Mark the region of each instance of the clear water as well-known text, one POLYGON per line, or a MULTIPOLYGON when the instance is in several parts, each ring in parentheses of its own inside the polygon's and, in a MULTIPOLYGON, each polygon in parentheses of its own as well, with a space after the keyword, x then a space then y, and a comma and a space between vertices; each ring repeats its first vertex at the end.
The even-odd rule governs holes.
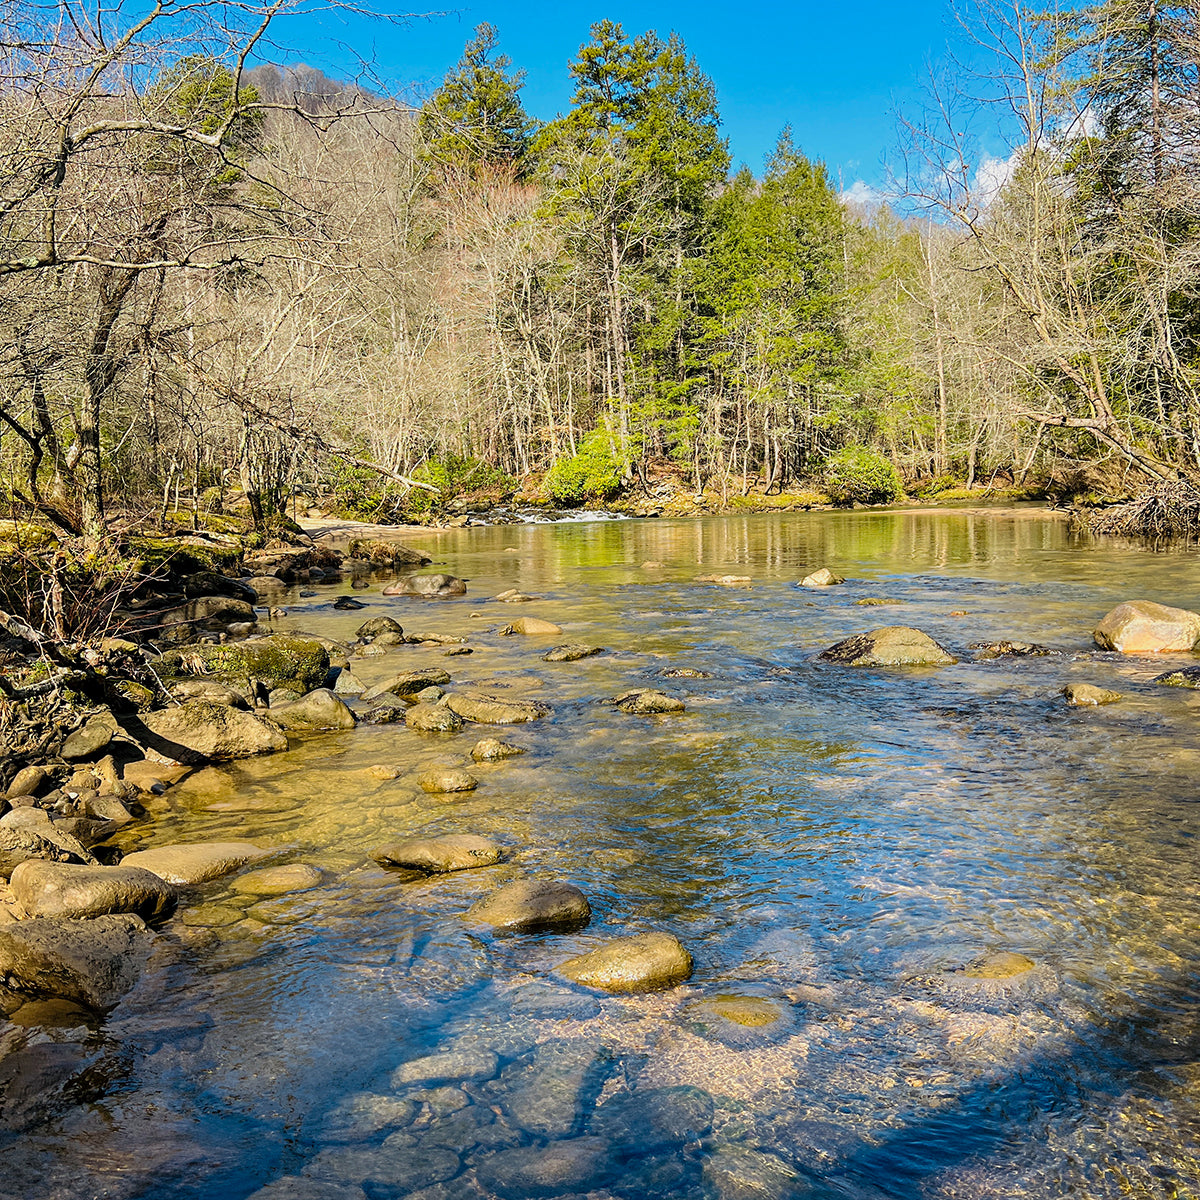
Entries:
POLYGON ((1200 866, 1197 843, 1197 693, 1150 684, 1163 663, 1096 653, 1089 629, 1115 601, 1139 597, 1199 608, 1196 553, 1074 538, 1057 518, 1033 511, 807 514, 452 530, 417 535, 440 563, 471 581, 465 599, 383 600, 376 585, 362 614, 334 611, 335 586, 292 601, 282 627, 347 638, 365 617, 389 613, 409 630, 470 636, 470 657, 410 646, 354 665, 368 683, 411 666, 444 666, 455 682, 549 702, 553 716, 526 726, 427 736, 394 724, 300 741, 286 754, 202 771, 170 792, 163 812, 131 833, 128 845, 247 837, 326 870, 325 884, 299 895, 254 901, 215 881, 161 932, 155 961, 135 991, 103 1022, 29 1009, 0 1026, 0 1189, 4 1197, 286 1197, 701 1197, 1186 1197, 1200 1193, 1200 866), (606 939, 653 928, 675 932, 696 956, 691 983, 650 997, 603 997, 556 980, 554 965, 606 939), (578 934, 483 938, 459 914, 502 881, 524 874, 569 878, 592 899, 593 923, 578 934), (486 833, 511 848, 505 865, 414 883, 377 869, 367 852, 402 835, 453 831, 486 833), (852 633, 888 623, 916 624, 963 657, 939 670, 858 671, 817 663, 815 652, 852 633), (480 789, 448 803, 423 795, 414 779, 430 763, 464 763, 476 738, 496 734, 528 747, 526 756, 476 768, 480 789), (422 1085, 392 1078, 402 1064, 439 1050, 495 1052, 493 1077, 422 1085), (629 717, 597 701, 648 683, 685 698, 686 714, 629 717), (1049 643, 1062 656, 974 663, 966 644, 1000 637, 1049 643), (1094 682, 1125 694, 1119 705, 1074 711, 1057 694, 1066 682, 1094 682), (696 1109, 669 1138, 653 1136, 636 1103, 696 1109), (1002 952, 1027 956, 1034 968, 1009 978, 979 978, 965 967, 1002 952), (604 645, 610 653, 568 665, 540 661, 549 644, 567 640, 604 645), (500 637, 498 628, 522 614, 556 620, 563 638, 500 637), (797 589, 800 575, 827 563, 852 581, 824 592, 797 589), (770 1024, 730 1021, 731 996, 756 999, 770 1024), (699 573, 749 574, 747 588, 694 582, 699 573), (518 607, 486 599, 512 586, 541 597, 518 607), (511 1172, 513 1146, 539 1150, 525 1174, 511 1172), (662 679, 658 671, 683 665, 711 677, 662 679), (901 602, 892 607, 856 607, 868 595, 901 602))

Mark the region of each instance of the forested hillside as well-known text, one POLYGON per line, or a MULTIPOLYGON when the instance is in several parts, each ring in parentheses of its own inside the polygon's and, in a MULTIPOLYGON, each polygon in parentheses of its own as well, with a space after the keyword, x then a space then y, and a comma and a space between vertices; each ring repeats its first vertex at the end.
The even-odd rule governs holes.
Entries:
POLYGON ((575 87, 569 110, 540 125, 521 106, 522 75, 490 25, 480 25, 440 88, 419 108, 306 68, 252 65, 273 10, 202 5, 183 15, 164 3, 133 23, 8 2, 2 7, 5 71, 0 118, 0 447, 4 503, 14 514, 37 513, 68 533, 98 536, 116 515, 135 520, 244 493, 258 524, 286 508, 296 488, 366 517, 418 518, 459 492, 517 487, 563 505, 606 500, 669 473, 687 491, 827 494, 840 503, 987 486, 1115 495, 1200 478, 1200 39, 1194 5, 1112 0, 1053 16, 1015 6, 975 10, 970 78, 951 72, 931 89, 927 111, 902 115, 894 197, 862 208, 842 197, 823 164, 804 155, 805 130, 785 128, 761 174, 731 163, 714 86, 678 37, 599 21, 568 67, 575 87), (973 129, 982 117, 1007 137, 1012 156, 988 162, 973 129))

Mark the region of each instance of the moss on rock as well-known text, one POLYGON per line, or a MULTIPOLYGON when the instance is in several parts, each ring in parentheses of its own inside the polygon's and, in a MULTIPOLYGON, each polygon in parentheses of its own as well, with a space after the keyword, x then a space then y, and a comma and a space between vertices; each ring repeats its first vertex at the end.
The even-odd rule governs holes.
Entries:
POLYGON ((222 645, 196 644, 169 651, 164 657, 164 664, 174 678, 202 674, 229 684, 247 684, 258 679, 269 689, 290 688, 302 695, 324 684, 329 670, 329 655, 325 647, 315 640, 287 635, 274 636, 222 645))

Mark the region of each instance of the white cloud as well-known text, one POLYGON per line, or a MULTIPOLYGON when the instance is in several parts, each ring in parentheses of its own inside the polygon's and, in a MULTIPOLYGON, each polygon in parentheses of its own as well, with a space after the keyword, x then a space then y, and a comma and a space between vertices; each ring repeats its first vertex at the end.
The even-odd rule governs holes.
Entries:
POLYGON ((886 193, 858 178, 848 189, 843 189, 841 196, 843 202, 851 205, 865 207, 876 207, 886 202, 889 197, 886 193))
POLYGON ((982 207, 988 207, 997 199, 1002 189, 1013 178, 1019 159, 1019 151, 1015 150, 1006 159, 985 154, 975 172, 972 188, 976 202, 982 207))

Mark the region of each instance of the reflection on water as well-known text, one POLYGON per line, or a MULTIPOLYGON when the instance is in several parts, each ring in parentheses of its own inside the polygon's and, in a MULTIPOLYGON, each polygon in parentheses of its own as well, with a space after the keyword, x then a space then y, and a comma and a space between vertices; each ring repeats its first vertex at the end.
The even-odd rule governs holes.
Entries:
POLYGON ((436 602, 384 600, 375 589, 363 614, 335 612, 336 587, 293 601, 283 626, 348 639, 364 617, 393 614, 411 631, 469 635, 473 655, 445 659, 439 647, 406 647, 353 664, 368 685, 408 667, 444 666, 458 685, 551 704, 551 718, 499 732, 529 753, 471 767, 481 786, 454 800, 424 795, 415 779, 431 765, 463 765, 483 728, 430 736, 391 724, 299 742, 289 754, 202 771, 169 793, 163 813, 128 835, 128 844, 251 838, 323 871, 313 889, 275 897, 214 881, 164 931, 154 967, 109 1019, 80 1026, 78 1013, 31 1009, 0 1028, 0 1196, 81 1197, 402 1197, 906 1197, 1185 1196, 1200 1188, 1196 1107, 1200 1042, 1195 693, 1150 685, 1159 664, 1094 653, 1088 630, 1116 600, 1137 596, 1195 608, 1195 555, 1073 540, 1059 520, 1031 512, 808 514, 438 531, 421 543, 471 584, 467 598, 436 602), (698 961, 690 984, 659 996, 608 998, 565 985, 554 965, 613 936, 654 928, 677 933, 698 961), (593 924, 575 935, 482 939, 458 915, 501 881, 527 874, 568 877, 591 898, 593 924), (856 631, 898 621, 919 626, 962 656, 960 665, 935 671, 857 672, 814 661, 814 652, 856 631), (508 848, 503 865, 415 883, 377 869, 367 852, 402 835, 484 833, 508 848), (609 654, 565 665, 540 661, 549 641, 498 634, 516 614, 545 617, 609 654), (682 716, 634 717, 597 702, 650 683, 688 701, 682 716), (1003 638, 1044 642, 1063 651, 1058 657, 973 663, 968 642, 1003 638), (1093 682, 1125 693, 1122 703, 1094 711, 1066 709, 1057 693, 1066 682, 1093 682), (825 563, 852 579, 844 588, 802 592, 794 580, 825 563), (693 582, 697 573, 750 574, 749 588, 693 582), (516 586, 540 599, 515 609, 486 598, 516 586), (661 677, 668 667, 694 667, 697 677, 661 677), (866 596, 898 602, 883 609, 855 605, 866 596))

